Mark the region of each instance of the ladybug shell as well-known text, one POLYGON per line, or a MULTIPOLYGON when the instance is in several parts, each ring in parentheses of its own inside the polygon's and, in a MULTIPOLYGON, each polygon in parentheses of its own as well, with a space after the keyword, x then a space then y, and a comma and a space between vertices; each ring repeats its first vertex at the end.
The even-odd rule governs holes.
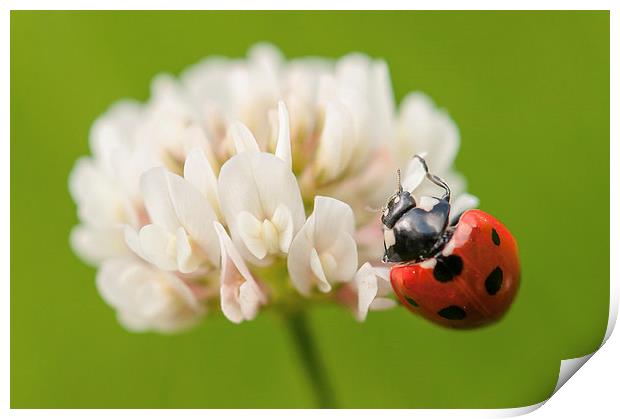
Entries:
POLYGON ((453 235, 439 254, 420 263, 393 266, 390 273, 392 287, 403 305, 414 313, 421 315, 434 323, 453 328, 472 328, 485 325, 500 319, 510 306, 519 287, 520 271, 517 243, 507 228, 491 215, 479 210, 468 210, 462 214, 453 235))

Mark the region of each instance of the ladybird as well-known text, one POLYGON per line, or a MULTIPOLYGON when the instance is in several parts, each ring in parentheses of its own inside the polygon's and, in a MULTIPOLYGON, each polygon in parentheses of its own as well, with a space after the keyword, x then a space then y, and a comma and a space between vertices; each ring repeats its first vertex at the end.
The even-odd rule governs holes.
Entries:
POLYGON ((499 320, 509 308, 518 290, 520 279, 520 265, 516 240, 507 228, 494 217, 478 209, 467 210, 455 218, 454 222, 450 223, 450 187, 439 177, 430 173, 423 157, 416 155, 425 171, 427 179, 444 190, 443 197, 421 197, 418 204, 410 193, 402 188, 398 172, 398 189, 383 208, 382 220, 384 236, 384 263, 394 263, 390 270, 390 283, 401 304, 414 313, 420 315, 434 323, 451 328, 467 329, 483 326, 499 320))

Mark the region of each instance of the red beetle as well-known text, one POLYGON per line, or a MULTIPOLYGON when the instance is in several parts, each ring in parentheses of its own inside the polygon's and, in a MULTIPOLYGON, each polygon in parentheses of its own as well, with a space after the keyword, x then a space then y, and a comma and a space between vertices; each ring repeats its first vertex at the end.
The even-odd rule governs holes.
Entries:
POLYGON ((434 323, 453 328, 474 328, 494 322, 503 316, 510 306, 519 287, 520 271, 517 243, 508 229, 494 217, 480 210, 467 210, 450 225, 450 189, 442 179, 430 173, 423 158, 415 156, 423 164, 427 179, 444 189, 446 193, 440 198, 422 197, 417 206, 413 196, 400 185, 396 193, 387 202, 382 217, 385 253, 383 261, 397 263, 390 270, 391 284, 401 303, 414 313, 421 315, 434 323))

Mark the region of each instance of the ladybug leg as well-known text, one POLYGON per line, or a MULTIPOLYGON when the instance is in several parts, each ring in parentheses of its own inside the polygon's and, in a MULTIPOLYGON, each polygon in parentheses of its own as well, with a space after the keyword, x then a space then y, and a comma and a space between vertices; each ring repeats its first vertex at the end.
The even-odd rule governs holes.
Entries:
POLYGON ((449 227, 445 229, 440 238, 435 244, 432 249, 430 253, 430 255, 435 255, 440 252, 444 248, 446 243, 451 239, 456 229, 453 225, 450 225, 449 227))
POLYGON ((444 189, 445 192, 442 198, 449 202, 451 195, 451 191, 449 187, 445 181, 439 177, 429 172, 428 166, 424 158, 416 154, 414 158, 419 160, 423 166, 424 170, 425 170, 427 179, 436 185, 444 189))

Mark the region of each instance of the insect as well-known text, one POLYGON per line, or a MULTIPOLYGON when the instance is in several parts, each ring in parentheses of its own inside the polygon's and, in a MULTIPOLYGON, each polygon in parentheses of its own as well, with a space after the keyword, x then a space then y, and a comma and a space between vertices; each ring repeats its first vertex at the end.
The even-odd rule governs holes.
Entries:
POLYGON ((390 270, 391 285, 402 304, 412 312, 440 325, 455 328, 473 328, 489 324, 501 318, 509 308, 519 287, 520 277, 520 267, 517 243, 508 229, 494 217, 478 209, 467 210, 450 223, 450 188, 441 178, 430 173, 424 159, 416 154, 424 169, 426 179, 443 189, 443 197, 423 196, 418 203, 410 192, 403 189, 398 171, 398 190, 386 201, 381 219, 383 225, 385 254, 382 261, 395 263, 390 270))

